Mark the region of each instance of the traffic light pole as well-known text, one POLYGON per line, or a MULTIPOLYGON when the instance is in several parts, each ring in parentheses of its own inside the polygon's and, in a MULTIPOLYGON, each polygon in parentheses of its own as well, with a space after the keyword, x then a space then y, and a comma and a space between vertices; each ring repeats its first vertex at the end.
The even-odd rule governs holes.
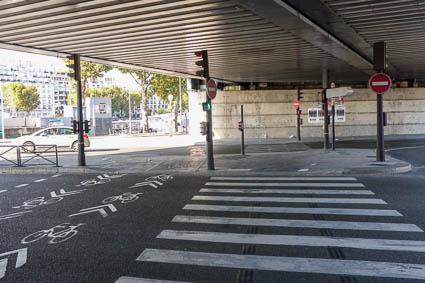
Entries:
MULTIPOLYGON (((206 111, 206 115, 207 127, 208 128, 206 137, 207 149, 207 169, 210 170, 215 170, 214 164, 213 149, 213 145, 212 126, 212 108, 210 111, 206 111)), ((209 97, 207 93, 206 96, 207 103, 211 103, 211 99, 209 97)), ((209 77, 207 80, 208 81, 209 77)))
POLYGON ((242 124, 241 137, 241 155, 245 155, 244 142, 244 118, 243 105, 241 105, 241 120, 242 124))
POLYGON ((336 148, 336 144, 335 129, 335 106, 333 102, 332 104, 332 149, 334 152, 336 148))
POLYGON ((77 101, 78 123, 78 130, 79 128, 78 135, 78 165, 81 166, 86 166, 84 143, 83 112, 82 91, 81 78, 80 55, 75 54, 73 55, 74 65, 74 69, 77 86, 77 101))
POLYGON ((329 86, 329 80, 328 75, 329 77, 329 71, 325 69, 324 68, 322 75, 322 85, 323 89, 322 96, 322 101, 324 108, 324 150, 329 149, 329 119, 328 106, 328 102, 326 94, 326 90, 329 86))

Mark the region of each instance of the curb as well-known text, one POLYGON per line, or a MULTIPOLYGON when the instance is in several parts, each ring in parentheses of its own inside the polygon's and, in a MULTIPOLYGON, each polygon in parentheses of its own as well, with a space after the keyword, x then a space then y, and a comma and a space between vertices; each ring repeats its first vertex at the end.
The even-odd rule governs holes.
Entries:
POLYGON ((400 174, 407 173, 411 171, 412 171, 412 166, 413 165, 409 164, 407 165, 398 167, 386 168, 364 168, 344 169, 341 174, 351 174, 349 175, 358 174, 362 174, 366 175, 371 174, 400 174))

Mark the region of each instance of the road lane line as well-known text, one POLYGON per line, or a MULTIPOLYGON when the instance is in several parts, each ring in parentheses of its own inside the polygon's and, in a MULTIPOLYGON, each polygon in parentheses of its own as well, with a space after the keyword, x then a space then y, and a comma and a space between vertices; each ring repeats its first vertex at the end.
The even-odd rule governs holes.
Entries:
POLYGON ((298 172, 306 172, 310 170, 307 168, 303 168, 305 169, 299 169, 298 172))
POLYGON ((351 260, 325 259, 315 258, 286 257, 230 254, 216 253, 194 252, 173 250, 145 249, 137 259, 138 261, 177 264, 195 265, 200 266, 248 269, 288 272, 315 273, 344 275, 357 276, 365 276, 395 278, 425 279, 425 265, 389 262, 382 262, 351 260))
POLYGON ((317 236, 286 235, 247 234, 214 232, 164 230, 156 237, 159 239, 182 240, 207 242, 224 243, 249 244, 266 245, 300 246, 319 247, 336 247, 374 250, 397 251, 420 252, 425 252, 425 241, 399 240, 356 238, 333 237, 317 236))
POLYGON ((231 225, 245 225, 262 226, 285 227, 315 228, 320 229, 331 229, 354 230, 385 231, 414 232, 425 232, 415 224, 393 223, 361 222, 337 221, 313 220, 282 219, 249 218, 218 217, 176 215, 171 222, 208 224, 231 225))
POLYGON ((386 202, 381 199, 365 199, 343 198, 294 198, 272 197, 245 197, 223 196, 193 196, 192 200, 218 201, 223 201, 246 202, 272 202, 305 203, 333 203, 356 204, 386 204, 386 202))
POLYGON ((57 174, 52 176, 51 177, 51 178, 55 178, 63 175, 61 174, 57 174))
POLYGON ((176 281, 160 280, 143 278, 131 277, 121 277, 114 283, 192 283, 190 282, 176 281))
POLYGON ((188 204, 183 207, 184 210, 215 211, 234 212, 247 212, 270 213, 282 213, 305 214, 320 214, 343 215, 375 216, 391 216, 400 217, 404 215, 395 210, 366 209, 358 209, 336 208, 314 208, 292 207, 270 207, 248 206, 234 206, 212 205, 188 204))
POLYGON ((210 180, 217 181, 357 181, 357 178, 353 177, 211 177, 210 180))
POLYGON ((23 184, 15 186, 15 188, 19 188, 24 187, 30 185, 28 184, 23 184))
POLYGON ((261 194, 318 194, 341 195, 374 195, 373 191, 367 190, 308 190, 298 189, 294 190, 286 189, 231 189, 217 188, 219 189, 213 188, 202 188, 199 192, 206 193, 238 193, 261 194))
POLYGON ((0 190, 0 194, 1 193, 7 192, 7 190, 0 190))
POLYGON ((38 179, 40 180, 36 180, 33 182, 37 183, 45 181, 47 179, 38 179))
POLYGON ((359 183, 260 183, 232 182, 208 182, 204 185, 209 186, 235 186, 242 187, 246 186, 251 187, 360 187, 364 188, 365 186, 363 184, 359 183))

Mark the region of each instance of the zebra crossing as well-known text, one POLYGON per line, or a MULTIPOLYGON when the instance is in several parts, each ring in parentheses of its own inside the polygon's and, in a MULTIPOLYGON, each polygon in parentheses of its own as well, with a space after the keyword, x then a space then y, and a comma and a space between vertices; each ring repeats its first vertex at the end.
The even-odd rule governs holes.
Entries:
MULTIPOLYGON (((195 243, 213 243, 225 245, 248 245, 277 247, 281 249, 293 247, 305 247, 310 249, 331 248, 341 248, 361 251, 362 258, 342 258, 310 257, 300 253, 295 256, 260 254, 230 253, 219 250, 203 251, 199 250, 148 248, 142 251, 135 261, 142 263, 185 266, 196 266, 200 268, 218 268, 275 272, 299 273, 388 278, 395 279, 418 279, 425 280, 425 264, 406 262, 385 261, 385 257, 378 261, 367 254, 376 251, 383 253, 425 253, 425 241, 399 239, 400 235, 419 234, 425 232, 413 223, 402 223, 403 215, 396 210, 389 209, 387 203, 382 199, 376 197, 374 192, 369 190, 354 177, 211 177, 180 213, 172 219, 170 225, 184 225, 185 229, 164 229, 155 237, 160 241, 195 243), (335 236, 330 232, 312 235, 312 231, 341 231, 345 233, 356 232, 355 236, 335 236), (257 229, 263 227, 267 229, 279 229, 271 233, 258 233, 257 229), (251 233, 242 233, 239 227, 252 227, 251 233), (196 225, 203 225, 204 230, 200 231, 196 225), (327 221, 326 217, 338 217, 327 221), (351 221, 353 216, 357 221, 351 221)), ((122 276, 115 283, 160 282, 184 282, 162 280, 158 278, 143 278, 122 276)), ((197 282, 195 277, 189 282, 197 282)))

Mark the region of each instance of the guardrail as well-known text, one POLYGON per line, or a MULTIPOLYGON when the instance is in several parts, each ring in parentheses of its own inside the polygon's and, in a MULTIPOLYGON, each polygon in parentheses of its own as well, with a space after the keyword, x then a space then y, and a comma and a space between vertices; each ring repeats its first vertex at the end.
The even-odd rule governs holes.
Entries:
POLYGON ((45 165, 54 165, 54 167, 59 167, 58 152, 57 145, 36 145, 36 149, 41 149, 41 151, 33 150, 28 149, 26 146, 18 145, 0 145, 0 160, 4 160, 18 167, 32 166, 45 165), (16 162, 10 157, 6 157, 6 154, 15 154, 13 151, 16 150, 16 162), (49 153, 54 153, 54 158, 53 160, 43 155, 49 153), (43 163, 29 163, 32 161, 37 159, 42 160, 47 161, 43 163), (28 155, 30 158, 25 159, 28 155), (6 150, 2 149, 6 148, 6 150))
POLYGON ((20 163, 19 167, 24 167, 26 163, 28 165, 26 166, 31 165, 35 166, 38 165, 49 165, 53 164, 55 168, 56 167, 59 167, 58 154, 57 145, 36 145, 35 147, 38 149, 42 149, 42 151, 30 150, 28 149, 24 146, 19 146, 19 151, 20 163), (29 162, 36 159, 37 158, 39 158, 45 161, 47 161, 47 163, 30 164, 29 162), (55 157, 54 161, 53 161, 46 157, 41 155, 48 153, 53 153, 51 152, 55 153, 55 157), (22 158, 23 153, 27 154, 32 155, 30 158, 24 161, 22 158))
POLYGON ((20 150, 19 146, 13 145, 0 145, 0 152, 1 150, 0 157, 1 159, 13 164, 14 165, 19 167, 20 165, 20 150), (8 153, 14 151, 12 150, 16 149, 16 162, 13 160, 6 157, 4 156, 8 153), (9 149, 4 150, 2 149, 7 148, 9 149))

